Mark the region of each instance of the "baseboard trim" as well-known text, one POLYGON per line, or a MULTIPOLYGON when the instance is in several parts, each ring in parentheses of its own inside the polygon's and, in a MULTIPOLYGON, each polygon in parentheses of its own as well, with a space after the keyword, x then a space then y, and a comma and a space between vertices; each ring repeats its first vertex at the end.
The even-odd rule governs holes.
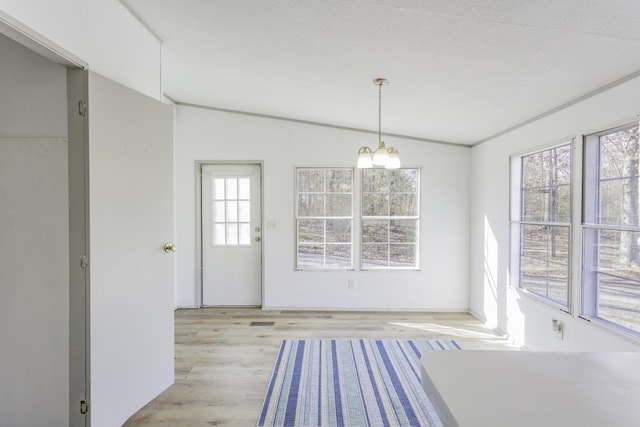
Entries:
POLYGON ((331 311, 336 312, 405 312, 428 313, 467 313, 470 311, 466 308, 431 308, 427 307, 421 308, 408 308, 396 307, 392 308, 386 307, 296 307, 288 306, 284 307, 280 306, 262 306, 262 311, 318 311, 327 312, 331 311))

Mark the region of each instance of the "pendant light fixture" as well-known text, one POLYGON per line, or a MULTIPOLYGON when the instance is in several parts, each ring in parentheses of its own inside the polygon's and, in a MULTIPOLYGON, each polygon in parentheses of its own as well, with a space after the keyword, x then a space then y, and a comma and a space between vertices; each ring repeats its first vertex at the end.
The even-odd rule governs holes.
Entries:
POLYGON ((395 169, 400 168, 401 165, 398 151, 392 147, 387 148, 381 138, 381 90, 382 86, 390 82, 384 78, 377 78, 372 81, 378 86, 378 108, 378 148, 374 153, 369 147, 363 146, 358 151, 358 155, 357 168, 371 168, 375 166, 383 166, 388 169, 395 169))

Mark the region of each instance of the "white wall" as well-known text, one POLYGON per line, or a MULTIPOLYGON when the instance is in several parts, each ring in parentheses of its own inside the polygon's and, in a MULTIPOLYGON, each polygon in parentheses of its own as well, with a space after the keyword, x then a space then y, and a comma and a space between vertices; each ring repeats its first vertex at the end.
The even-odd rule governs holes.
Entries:
MULTIPOLYGON (((577 145, 581 144, 582 135, 606 129, 625 122, 636 120, 639 112, 640 78, 636 78, 525 126, 472 148, 471 199, 470 309, 479 317, 509 333, 520 344, 535 350, 638 350, 638 346, 629 338, 606 329, 601 326, 578 319, 577 306, 574 314, 570 315, 521 293, 508 286, 509 270, 509 156, 575 137, 577 145), (562 340, 556 337, 551 328, 552 317, 564 322, 564 336, 562 340)), ((579 300, 580 273, 579 248, 574 246, 574 262, 572 284, 574 302, 579 300)), ((580 208, 580 183, 574 183, 575 199, 574 208, 580 208)), ((579 164, 580 155, 574 157, 574 164, 579 164)), ((579 218, 579 211, 575 210, 574 218, 579 218)), ((580 233, 580 228, 576 227, 573 233, 580 233)))
POLYGON ((160 44, 129 12, 118 0, 0 0, 0 10, 41 36, 56 44, 87 63, 91 70, 156 99, 161 99, 161 83, 160 44))
POLYGON ((69 363, 68 358, 69 337, 67 164, 66 123, 66 73, 65 69, 0 36, 0 158, 0 384, 0 426, 68 426, 69 363))
POLYGON ((176 119, 176 181, 178 257, 178 306, 194 306, 199 305, 196 270, 196 161, 264 161, 263 177, 264 222, 275 221, 276 229, 264 229, 264 308, 462 310, 468 309, 468 270, 469 148, 390 138, 386 138, 387 145, 398 147, 404 165, 422 167, 422 206, 420 271, 368 272, 294 272, 295 247, 294 204, 294 167, 299 166, 355 166, 357 148, 363 145, 376 146, 376 135, 367 133, 222 112, 178 105, 176 119), (355 280, 355 289, 347 289, 348 279, 355 280))

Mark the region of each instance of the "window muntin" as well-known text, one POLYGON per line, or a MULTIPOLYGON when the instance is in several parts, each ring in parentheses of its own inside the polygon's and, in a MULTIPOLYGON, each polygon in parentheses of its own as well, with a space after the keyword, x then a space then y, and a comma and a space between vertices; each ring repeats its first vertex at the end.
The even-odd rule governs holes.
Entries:
POLYGON ((416 168, 403 168, 399 169, 362 169, 361 246, 361 269, 384 269, 395 268, 418 269, 419 198, 420 171, 416 168))
POLYGON ((587 137, 585 141, 585 205, 583 235, 583 252, 582 315, 588 318, 601 320, 623 330, 640 333, 640 245, 639 200, 640 150, 638 138, 638 125, 634 124, 587 137))
POLYGON ((519 172, 513 175, 512 185, 516 185, 517 189, 512 200, 512 231, 515 235, 514 243, 518 246, 517 252, 512 252, 512 271, 516 272, 517 286, 565 309, 569 310, 570 280, 571 179, 571 144, 567 143, 538 152, 516 157, 515 170, 519 172))
POLYGON ((297 238, 296 269, 353 269, 353 243, 352 235, 353 225, 353 168, 296 168, 296 232, 297 238))

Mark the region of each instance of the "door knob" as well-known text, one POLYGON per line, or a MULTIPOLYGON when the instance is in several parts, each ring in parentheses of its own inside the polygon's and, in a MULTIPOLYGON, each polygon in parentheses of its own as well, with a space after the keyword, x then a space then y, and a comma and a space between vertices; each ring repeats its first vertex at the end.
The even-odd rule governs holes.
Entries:
POLYGON ((258 236, 257 236, 253 239, 257 242, 258 242, 262 239, 258 236))
POLYGON ((164 248, 164 250, 166 253, 175 252, 177 248, 175 244, 171 243, 165 243, 164 248))

